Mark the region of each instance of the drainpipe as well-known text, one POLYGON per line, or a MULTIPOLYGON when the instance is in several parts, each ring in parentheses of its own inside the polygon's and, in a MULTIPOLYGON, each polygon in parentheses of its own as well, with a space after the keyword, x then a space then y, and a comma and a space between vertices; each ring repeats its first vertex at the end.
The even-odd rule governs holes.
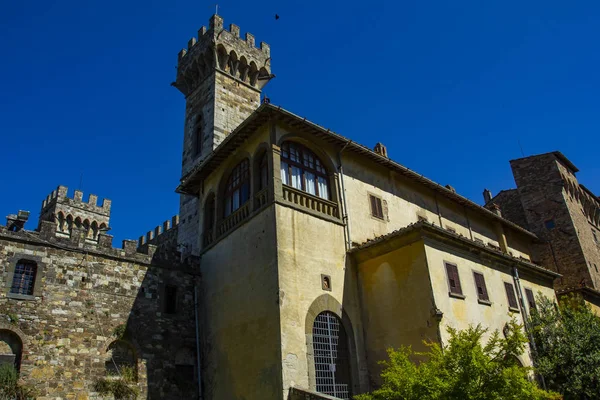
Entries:
POLYGON ((340 194, 342 198, 343 208, 343 212, 342 219, 345 226, 347 241, 346 245, 348 250, 350 250, 352 245, 350 233, 350 225, 348 216, 346 198, 345 194, 344 179, 343 167, 342 163, 341 154, 352 141, 350 139, 337 154, 339 166, 338 169, 340 176, 340 183, 341 185, 340 194))
MULTIPOLYGON (((524 297, 523 297, 518 270, 515 265, 513 268, 513 277, 523 315, 524 326, 531 348, 532 356, 532 362, 535 367, 537 355, 537 350, 533 336, 529 324, 529 317, 525 307, 524 297)), ((541 381, 543 389, 547 390, 545 382, 543 375, 539 374, 541 381)))
POLYGON ((199 331, 198 308, 198 297, 197 286, 194 282, 194 300, 195 322, 196 341, 197 371, 198 395, 198 399, 202 400, 202 392, 201 371, 201 359, 200 344, 199 331))

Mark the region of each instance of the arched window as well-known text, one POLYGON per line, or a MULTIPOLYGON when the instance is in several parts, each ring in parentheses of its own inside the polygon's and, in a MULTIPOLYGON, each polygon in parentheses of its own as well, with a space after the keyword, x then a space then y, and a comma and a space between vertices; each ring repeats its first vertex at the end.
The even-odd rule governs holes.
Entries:
POLYGON ((73 217, 70 215, 68 215, 66 219, 68 233, 71 234, 73 226, 73 217))
POLYGON ((37 269, 37 264, 34 262, 26 260, 20 260, 15 267, 11 288, 10 293, 25 295, 33 295, 37 269))
POLYGON ((214 237, 215 210, 215 198, 214 194, 210 194, 205 204, 204 208, 203 231, 203 235, 204 245, 207 245, 211 243, 214 237))
POLYGON ((224 217, 228 216, 238 209, 249 200, 250 190, 249 167, 249 163, 248 159, 245 159, 237 165, 232 171, 227 181, 224 196, 224 217))
POLYGON ((282 182, 287 185, 325 199, 329 200, 329 193, 327 172, 322 163, 315 155, 312 151, 299 144, 291 142, 283 142, 281 149, 281 174, 282 182))
POLYGON ((91 225, 92 239, 94 240, 98 240, 98 225, 96 221, 93 221, 91 225))
POLYGON ((259 185, 258 190, 261 190, 267 188, 268 182, 268 167, 267 152, 265 152, 262 156, 260 160, 259 167, 259 185))
POLYGON ((59 212, 57 216, 57 230, 63 232, 61 231, 66 231, 65 226, 65 217, 63 213, 61 212, 59 212))
POLYGON ((319 314, 315 319, 313 326, 313 350, 315 367, 316 383, 316 390, 321 393, 327 394, 342 399, 351 399, 350 387, 350 370, 348 344, 348 340, 342 324, 339 318, 331 312, 326 311, 319 314))

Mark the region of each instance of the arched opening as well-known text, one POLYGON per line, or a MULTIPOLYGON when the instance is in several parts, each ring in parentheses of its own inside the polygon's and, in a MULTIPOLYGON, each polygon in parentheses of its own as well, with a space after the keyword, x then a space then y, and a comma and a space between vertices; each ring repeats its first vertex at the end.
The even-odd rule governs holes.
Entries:
POLYGON ((72 233, 73 223, 73 217, 70 215, 69 214, 66 218, 67 228, 69 235, 72 233))
POLYGON ((297 189, 327 200, 329 200, 330 196, 327 171, 322 162, 312 151, 299 143, 286 141, 281 145, 281 175, 282 183, 297 189))
POLYGON ((92 237, 91 229, 90 228, 90 223, 87 219, 83 221, 83 229, 85 233, 85 237, 89 239, 90 238, 92 237))
POLYGON ((96 221, 93 221, 91 225, 91 229, 92 237, 93 240, 98 240, 98 225, 96 221))
POLYGON ((238 58, 236 53, 232 50, 229 55, 229 61, 228 59, 229 67, 229 73, 235 77, 237 73, 238 65, 238 58))
POLYGON ((130 344, 123 340, 115 340, 108 347, 105 362, 105 367, 107 375, 112 376, 126 376, 134 381, 137 381, 137 365, 135 353, 133 348, 130 344))
POLYGON ((204 209, 203 228, 203 239, 204 247, 211 243, 214 239, 215 212, 215 197, 213 192, 208 197, 205 203, 204 209))
POLYGON ((225 188, 223 203, 224 209, 223 216, 227 217, 240 208, 250 199, 250 185, 249 160, 246 158, 234 167, 228 178, 225 188))
POLYGON ((223 71, 226 71, 228 62, 228 54, 226 49, 221 45, 219 45, 217 49, 218 64, 220 69, 223 71))
POLYGON ((62 232, 66 230, 65 227, 65 217, 63 213, 61 212, 60 211, 57 215, 56 219, 57 223, 57 231, 61 231, 62 232))
POLYGON ((255 63, 253 61, 250 63, 248 75, 249 75, 249 82, 251 86, 255 86, 258 76, 258 69, 255 63))
POLYGON ((314 364, 317 391, 337 398, 346 399, 351 399, 351 376, 348 340, 345 330, 339 318, 333 312, 325 311, 315 317, 312 333, 314 364))
POLYGON ((76 228, 81 229, 82 225, 82 222, 80 217, 77 217, 74 222, 76 228))
POLYGON ((248 70, 248 64, 246 58, 242 56, 238 64, 239 78, 241 80, 245 82, 247 78, 248 70))
POLYGON ((7 365, 13 365, 18 372, 20 369, 23 346, 23 344, 19 336, 15 333, 6 329, 0 329, 0 366, 7 365))

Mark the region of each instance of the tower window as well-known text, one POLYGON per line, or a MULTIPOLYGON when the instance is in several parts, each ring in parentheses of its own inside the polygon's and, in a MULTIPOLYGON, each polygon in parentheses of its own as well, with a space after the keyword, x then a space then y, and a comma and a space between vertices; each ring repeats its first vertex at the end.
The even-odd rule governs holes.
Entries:
POLYGON ((245 204, 249 199, 250 194, 249 167, 249 163, 248 159, 245 159, 237 165, 232 171, 227 181, 225 192, 224 217, 228 216, 245 204))
POLYGON ((177 287, 172 285, 167 285, 166 284, 164 294, 165 292, 164 312, 167 314, 175 314, 177 311, 177 287))
POLYGON ((281 176, 283 184, 287 185, 324 199, 328 200, 329 196, 327 172, 322 163, 312 151, 299 144, 291 142, 284 142, 281 147, 281 176))
POLYGON ((13 277, 10 293, 16 294, 27 295, 33 295, 34 291, 34 287, 37 270, 37 264, 33 262, 29 261, 21 261, 16 265, 13 277))
POLYGON ((194 134, 194 156, 201 154, 202 150, 203 139, 202 130, 202 117, 198 115, 196 122, 196 124, 194 134))

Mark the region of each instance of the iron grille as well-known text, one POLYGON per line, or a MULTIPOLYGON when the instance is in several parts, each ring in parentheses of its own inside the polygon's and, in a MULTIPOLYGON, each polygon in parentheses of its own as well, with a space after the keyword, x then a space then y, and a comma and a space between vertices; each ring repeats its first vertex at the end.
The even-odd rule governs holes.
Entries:
POLYGON ((33 295, 33 291, 34 287, 36 271, 37 267, 35 263, 31 263, 19 262, 15 268, 12 285, 10 291, 11 293, 27 295, 33 295))
POLYGON ((343 399, 350 399, 350 381, 349 360, 347 342, 347 338, 344 329, 336 315, 330 312, 323 312, 316 317, 313 327, 313 344, 316 380, 316 388, 318 392, 322 393, 343 399))

